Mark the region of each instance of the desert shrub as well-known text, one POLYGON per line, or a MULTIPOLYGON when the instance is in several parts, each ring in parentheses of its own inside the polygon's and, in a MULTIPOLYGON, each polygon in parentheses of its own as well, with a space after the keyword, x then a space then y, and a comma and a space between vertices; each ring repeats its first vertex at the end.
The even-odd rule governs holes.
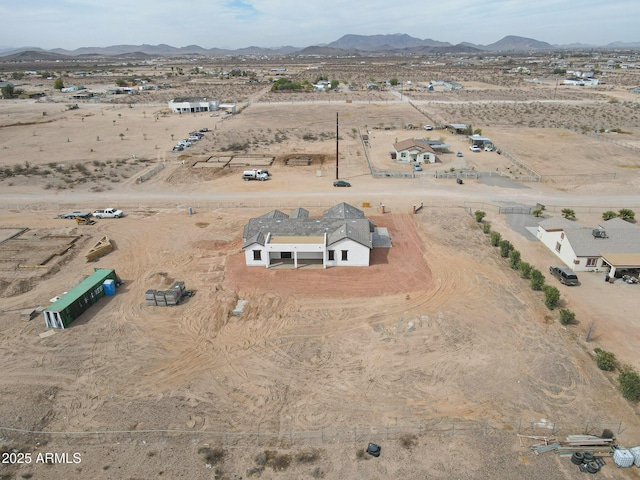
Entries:
POLYGON ((254 457, 254 461, 257 465, 262 466, 266 465, 269 459, 267 452, 260 452, 254 457))
POLYGON ((488 234, 491 232, 491 224, 487 222, 482 224, 482 229, 483 233, 488 234))
POLYGON ((544 276, 538 269, 532 268, 530 271, 530 285, 532 290, 537 291, 541 290, 545 280, 544 276))
POLYGON ((610 210, 603 212, 602 216, 603 220, 609 220, 617 217, 619 215, 615 212, 610 210))
POLYGON ((198 449, 198 453, 205 455, 205 459, 207 464, 215 465, 219 463, 223 459, 225 455, 225 451, 221 448, 217 447, 215 448, 203 447, 198 449))
POLYGON ((477 209, 474 213, 476 221, 479 222, 481 222, 486 215, 486 212, 478 210, 477 209))
POLYGON ((566 326, 567 325, 573 324, 575 321, 575 313, 567 309, 561 309, 559 312, 560 315, 559 320, 561 324, 566 326))
POLYGON ((530 276, 530 274, 532 267, 528 262, 519 261, 521 262, 518 265, 518 270, 521 277, 521 278, 528 279, 530 276))
POLYGON ((558 289, 554 286, 548 285, 543 285, 541 288, 544 294, 544 302, 547 307, 552 310, 556 307, 560 299, 560 293, 558 289))
POLYGON ((402 447, 406 449, 410 449, 416 446, 418 440, 417 436, 409 434, 405 434, 401 436, 399 440, 402 447))
POLYGON ((502 238, 500 233, 495 231, 490 233, 490 242, 492 246, 496 247, 499 245, 502 238))
POLYGON ((247 477, 251 477, 255 476, 260 477, 263 471, 264 471, 264 467, 253 467, 248 469, 247 470, 247 477))
POLYGON ((509 259, 510 265, 512 269, 517 270, 519 266, 521 260, 521 256, 520 252, 514 249, 512 249, 509 253, 509 259))
POLYGON ((499 242, 500 253, 501 257, 505 258, 509 256, 509 255, 512 249, 513 251, 513 246, 510 241, 504 239, 499 242))
POLYGON ((543 210, 539 208, 532 210, 532 215, 534 215, 536 217, 540 217, 542 215, 543 211, 543 210))
POLYGON ((595 358, 596 364, 601 370, 610 371, 614 370, 617 364, 617 360, 615 355, 611 352, 605 351, 599 348, 595 348, 594 352, 596 356, 595 358))
POLYGON ((618 378, 619 385, 624 398, 632 402, 637 402, 640 398, 640 376, 636 370, 631 366, 626 365, 620 369, 620 374, 618 378))
POLYGON ((295 457, 297 462, 307 464, 316 462, 319 458, 319 452, 314 450, 307 450, 297 453, 295 457))
POLYGON ((573 219, 575 218, 575 214, 574 210, 567 208, 566 208, 561 211, 563 217, 567 219, 573 219))
POLYGON ((311 477, 315 479, 319 479, 324 478, 325 474, 323 470, 319 467, 316 467, 311 473, 311 477))
POLYGON ((287 454, 276 454, 270 460, 268 464, 274 471, 281 471, 286 470, 290 466, 291 460, 291 456, 287 454))

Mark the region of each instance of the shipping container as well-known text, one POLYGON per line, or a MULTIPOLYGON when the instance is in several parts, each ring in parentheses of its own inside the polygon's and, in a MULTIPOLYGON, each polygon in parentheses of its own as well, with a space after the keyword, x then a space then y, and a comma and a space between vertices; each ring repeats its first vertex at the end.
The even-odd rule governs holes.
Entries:
POLYGON ((45 319, 46 326, 52 328, 65 328, 81 315, 87 309, 105 295, 104 282, 107 280, 117 281, 117 276, 115 270, 109 269, 95 268, 94 273, 85 279, 47 308, 43 312, 45 319))

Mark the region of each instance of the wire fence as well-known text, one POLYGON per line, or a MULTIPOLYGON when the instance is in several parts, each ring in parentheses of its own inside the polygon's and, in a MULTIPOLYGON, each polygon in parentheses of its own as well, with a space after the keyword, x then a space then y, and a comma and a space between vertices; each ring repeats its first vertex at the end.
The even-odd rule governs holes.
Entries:
POLYGON ((302 431, 290 429, 277 432, 241 432, 194 430, 112 430, 78 431, 36 431, 4 427, 0 427, 0 441, 8 441, 20 444, 33 444, 47 442, 64 442, 68 445, 109 445, 139 442, 164 444, 179 440, 190 439, 196 444, 203 443, 229 447, 238 446, 265 446, 278 447, 335 444, 356 444, 400 440, 407 437, 434 436, 487 436, 499 433, 515 433, 524 435, 554 437, 576 434, 585 434, 600 435, 607 429, 617 436, 625 430, 622 422, 603 422, 581 421, 568 422, 526 421, 520 420, 514 423, 496 422, 487 420, 471 421, 460 421, 433 419, 417 423, 402 425, 367 426, 339 429, 322 429, 302 431))

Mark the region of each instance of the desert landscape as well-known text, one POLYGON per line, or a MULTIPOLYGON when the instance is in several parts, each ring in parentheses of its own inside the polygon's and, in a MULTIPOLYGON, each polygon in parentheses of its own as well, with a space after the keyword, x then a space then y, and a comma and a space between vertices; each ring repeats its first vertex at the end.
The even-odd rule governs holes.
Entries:
MULTIPOLYGON (((620 446, 640 445, 639 409, 618 390, 617 372, 600 371, 592 356, 596 347, 615 353, 618 363, 639 369, 638 285, 603 282, 603 272, 580 272, 580 287, 567 287, 546 276, 562 295, 557 309, 551 310, 490 243, 482 223, 509 240, 527 262, 544 273, 560 260, 525 229, 570 207, 581 225, 596 226, 605 210, 640 209, 640 101, 630 90, 639 77, 627 71, 605 71, 603 86, 573 87, 536 82, 492 65, 474 64, 459 67, 387 57, 362 60, 326 58, 320 66, 304 59, 243 62, 252 80, 219 74, 236 67, 232 60, 201 60, 208 75, 167 75, 194 67, 187 59, 102 66, 98 74, 62 77, 66 84, 81 83, 96 95, 82 100, 53 89, 53 82, 34 75, 23 77, 21 88, 44 96, 0 100, 0 400, 0 444, 3 453, 69 453, 71 461, 0 464, 0 478, 337 478, 521 478, 578 479, 583 475, 567 456, 532 453, 531 444, 612 429, 620 446), (277 209, 287 213, 302 206, 314 217, 342 201, 360 209, 390 235, 392 248, 373 248, 370 267, 272 268, 246 267, 242 228, 250 219, 277 209), (122 281, 115 296, 102 298, 64 330, 47 329, 42 315, 23 315, 73 288, 96 268, 114 269, 122 281), (393 143, 410 138, 440 140, 450 147, 420 173, 392 159, 393 143), (318 76, 339 80, 338 89, 327 92, 276 92, 271 89, 274 66, 284 65, 291 80, 313 82, 318 76), (166 102, 178 97, 206 97, 237 106, 237 113, 172 113, 166 102), (145 291, 168 288, 180 280, 194 294, 172 308, 146 305, 145 291), (102 94, 120 78, 143 78, 172 86, 128 96, 102 94), (493 141, 499 151, 470 152, 468 138, 444 128, 453 122, 471 125, 493 141), (126 215, 84 226, 58 215, 112 207, 126 215), (111 240, 113 251, 89 263, 84 254, 104 236, 111 240), (269 168, 269 181, 242 181, 243 169, 269 168), (503 213, 502 207, 532 207, 546 205, 542 216, 503 213), (202 139, 177 152, 172 147, 194 130, 204 130, 202 139), (460 82, 463 90, 427 89, 433 79, 460 82), (564 327, 558 320, 559 307, 575 312, 576 323, 564 327), (383 447, 379 459, 364 452, 370 441, 383 447), (335 175, 352 183, 350 188, 334 188, 335 175), (231 313, 240 299, 247 301, 242 315, 231 313), (481 223, 473 217, 476 210, 487 212, 481 223), (395 75, 403 87, 384 82, 395 75), (464 184, 456 184, 455 174, 465 174, 464 184), (366 89, 373 78, 380 87, 366 89)), ((638 468, 621 470, 606 456, 601 478, 638 478, 638 468)), ((33 69, 34 65, 5 63, 1 73, 33 69)), ((552 78, 539 62, 537 78, 552 78)))

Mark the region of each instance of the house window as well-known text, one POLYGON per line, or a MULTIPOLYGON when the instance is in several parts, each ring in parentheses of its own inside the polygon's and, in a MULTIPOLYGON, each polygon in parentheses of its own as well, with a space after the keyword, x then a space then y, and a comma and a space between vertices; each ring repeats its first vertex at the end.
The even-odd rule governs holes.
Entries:
POLYGON ((565 235, 564 232, 562 232, 560 237, 562 241, 563 238, 564 240, 565 235))
POLYGON ((259 250, 253 250, 253 260, 256 261, 260 261, 261 259, 261 251, 259 250))
POLYGON ((555 248, 556 252, 560 252, 561 250, 561 244, 558 242, 557 241, 555 248))
POLYGON ((598 258, 587 258, 586 265, 588 267, 593 267, 597 266, 597 264, 598 258))
POLYGON ((292 257, 292 252, 281 252, 281 258, 284 259, 291 259, 292 257))
POLYGON ((407 156, 407 152, 401 152, 400 157, 402 158, 406 158, 407 156))
POLYGON ((335 259, 335 251, 333 250, 328 250, 328 260, 330 261, 334 261, 335 259))
POLYGON ((347 261, 348 259, 348 250, 343 250, 341 251, 342 257, 342 261, 347 261))

